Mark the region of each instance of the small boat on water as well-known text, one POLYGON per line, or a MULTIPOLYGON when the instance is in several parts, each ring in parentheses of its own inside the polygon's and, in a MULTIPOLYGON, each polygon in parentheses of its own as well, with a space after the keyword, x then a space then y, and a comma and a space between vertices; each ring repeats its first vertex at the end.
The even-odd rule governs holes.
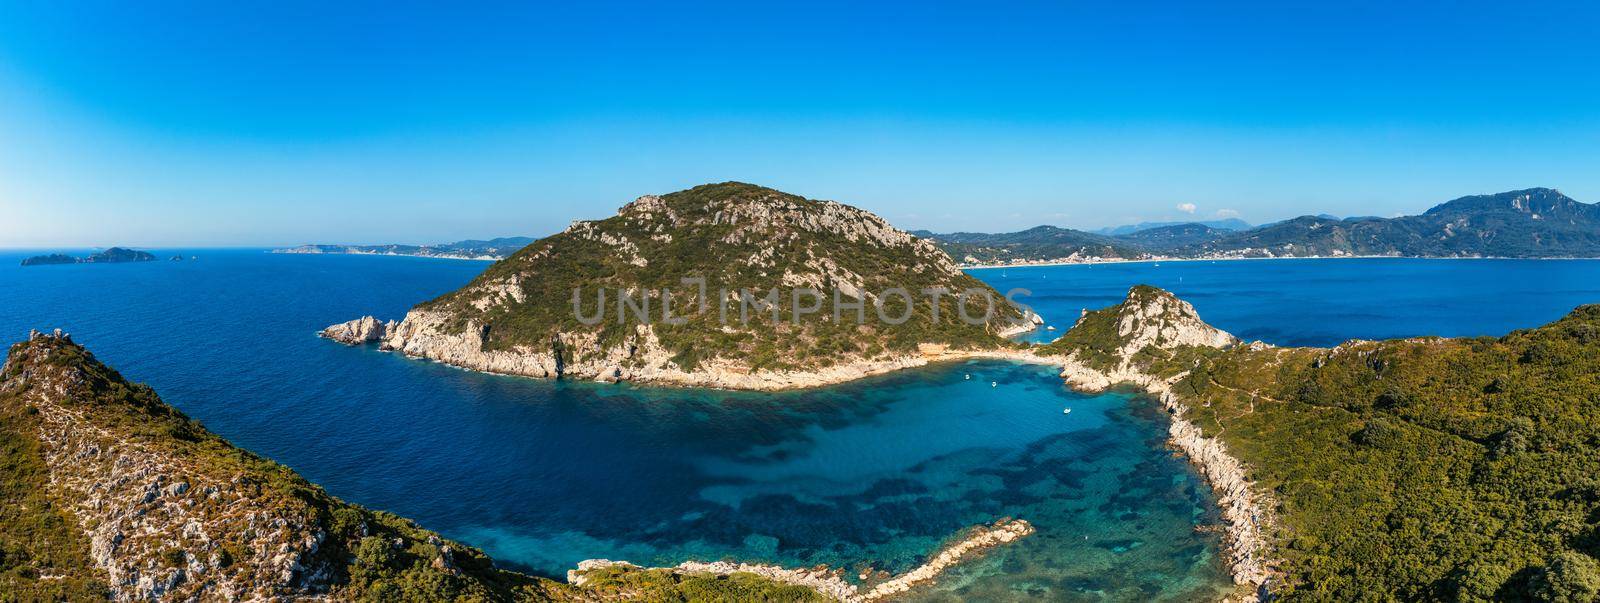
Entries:
POLYGON ((1057 329, 1052 325, 1046 327, 1047 332, 1048 331, 1054 331, 1057 329))
POLYGON ((969 380, 971 379, 971 375, 970 374, 966 374, 965 376, 965 380, 969 380))
POLYGON ((991 387, 997 387, 997 382, 993 382, 992 380, 991 385, 991 387))
POLYGON ((1073 410, 1069 407, 1064 409, 1063 414, 1070 414, 1073 410))

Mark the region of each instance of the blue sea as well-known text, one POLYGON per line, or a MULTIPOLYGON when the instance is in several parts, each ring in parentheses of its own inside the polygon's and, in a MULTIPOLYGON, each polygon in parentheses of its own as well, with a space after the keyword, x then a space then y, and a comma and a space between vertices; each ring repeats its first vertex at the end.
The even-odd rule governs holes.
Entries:
MULTIPOLYGON (((410 305, 461 286, 485 267, 485 262, 400 257, 275 255, 256 250, 161 250, 198 259, 131 264, 18 267, 26 252, 0 252, 0 339, 21 340, 29 329, 62 328, 128 377, 150 383, 168 401, 238 445, 282 462, 344 499, 396 513, 485 550, 510 567, 557 577, 582 559, 602 557, 655 565, 719 558, 903 572, 964 527, 1008 516, 1031 520, 1038 534, 949 573, 917 597, 928 600, 1144 601, 1201 599, 1229 588, 1214 533, 1199 528, 1217 523, 1208 490, 1188 466, 1163 446, 1166 419, 1150 401, 1117 393, 1087 396, 1067 391, 1049 368, 998 362, 949 363, 806 392, 758 394, 544 381, 486 375, 320 340, 316 329, 366 314, 399 319, 410 305)), ((1137 282, 1163 286, 1190 300, 1211 323, 1244 337, 1285 345, 1330 345, 1346 339, 1434 335, 1497 335, 1555 320, 1576 305, 1600 301, 1600 261, 1330 259, 1116 264, 975 270, 972 274, 1002 289, 1027 288, 1028 302, 1058 329, 1029 336, 1046 340, 1072 324, 1081 309, 1109 306, 1137 282)))

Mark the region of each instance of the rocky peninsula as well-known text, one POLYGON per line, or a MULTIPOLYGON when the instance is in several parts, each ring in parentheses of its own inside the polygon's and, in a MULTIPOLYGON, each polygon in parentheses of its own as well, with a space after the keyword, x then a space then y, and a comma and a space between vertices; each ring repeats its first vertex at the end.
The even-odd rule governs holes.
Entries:
POLYGON ((537 241, 492 266, 464 288, 418 305, 397 323, 367 317, 325 328, 322 335, 347 344, 376 343, 383 349, 479 371, 540 378, 564 378, 758 390, 814 387, 915 366, 961 353, 985 354, 1020 348, 1006 339, 1039 326, 1043 320, 957 268, 934 244, 897 229, 871 213, 837 202, 812 200, 744 183, 721 183, 632 201, 606 220, 574 222, 565 232, 537 241))
POLYGON ((1192 306, 1163 290, 1137 285, 1120 305, 1086 313, 1061 338, 1038 350, 1038 356, 1060 362, 1066 384, 1082 392, 1099 392, 1117 386, 1133 387, 1160 401, 1170 418, 1168 443, 1190 460, 1216 493, 1224 525, 1224 541, 1230 572, 1236 584, 1262 594, 1274 574, 1272 544, 1267 536, 1272 525, 1272 502, 1248 479, 1248 470, 1218 438, 1209 437, 1192 422, 1183 399, 1173 391, 1173 384, 1189 374, 1183 364, 1150 363, 1151 359, 1207 354, 1206 350, 1223 350, 1241 346, 1239 339, 1202 321, 1192 306))
MULTIPOLYGON (((842 570, 822 566, 806 569, 790 569, 777 566, 722 561, 710 563, 689 561, 672 568, 655 568, 656 570, 697 574, 728 575, 740 573, 753 574, 775 582, 805 587, 829 599, 843 603, 865 603, 891 598, 909 591, 914 587, 932 582, 944 571, 985 550, 1013 542, 1034 533, 1032 525, 1021 519, 1002 519, 991 525, 974 526, 959 538, 932 554, 927 562, 903 574, 865 586, 865 590, 847 581, 842 570)), ((568 571, 568 582, 581 587, 590 581, 590 573, 615 568, 638 568, 629 562, 597 559, 581 562, 576 570, 568 571)))

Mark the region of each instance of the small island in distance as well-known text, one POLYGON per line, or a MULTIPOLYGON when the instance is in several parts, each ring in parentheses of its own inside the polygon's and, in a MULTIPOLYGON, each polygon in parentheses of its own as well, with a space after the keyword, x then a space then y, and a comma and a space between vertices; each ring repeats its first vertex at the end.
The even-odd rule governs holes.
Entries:
POLYGON ((154 261, 158 257, 148 252, 118 247, 112 247, 100 252, 81 258, 58 253, 31 257, 22 260, 21 266, 91 263, 117 263, 154 261))

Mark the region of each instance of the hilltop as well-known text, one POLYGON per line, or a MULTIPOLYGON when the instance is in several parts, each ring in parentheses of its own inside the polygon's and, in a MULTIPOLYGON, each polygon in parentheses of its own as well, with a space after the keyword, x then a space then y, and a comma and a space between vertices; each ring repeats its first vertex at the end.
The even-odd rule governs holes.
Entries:
POLYGON ((934 244, 897 229, 876 215, 841 203, 809 199, 750 184, 729 182, 633 200, 608 219, 575 222, 563 232, 540 240, 494 264, 464 288, 417 305, 399 322, 382 322, 369 317, 329 328, 323 334, 346 343, 377 342, 384 348, 478 370, 526 376, 640 381, 752 389, 777 389, 830 383, 925 363, 930 356, 1008 349, 1007 335, 1031 328, 1038 320, 962 270, 934 244), (965 307, 957 294, 973 292, 965 307), (974 324, 960 318, 968 317, 990 319, 974 324))
POLYGON ((969 265, 1096 261, 1110 259, 1224 259, 1229 258, 1381 256, 1404 257, 1491 257, 1536 258, 1600 257, 1600 205, 1580 203, 1551 188, 1534 188, 1494 194, 1463 197, 1436 206, 1419 215, 1390 218, 1309 215, 1246 229, 1221 228, 1203 223, 1170 223, 1108 236, 1052 227, 1040 227, 1016 233, 990 234, 969 233, 923 234, 969 265), (1051 234, 1047 239, 1036 235, 1043 231, 1051 234))
POLYGON ((1600 593, 1600 427, 1593 420, 1600 407, 1600 306, 1583 306, 1552 324, 1495 338, 1352 341, 1334 348, 1284 348, 1241 342, 1202 321, 1192 306, 1157 288, 1135 286, 1124 303, 1086 314, 1060 339, 1039 352, 1062 361, 1067 382, 1089 392, 1126 384, 1154 394, 1172 414, 1171 443, 1193 458, 1221 497, 1235 576, 1248 584, 1263 584, 1284 600, 1356 600, 1381 592, 1400 600, 1535 600, 1594 601, 1600 593))

